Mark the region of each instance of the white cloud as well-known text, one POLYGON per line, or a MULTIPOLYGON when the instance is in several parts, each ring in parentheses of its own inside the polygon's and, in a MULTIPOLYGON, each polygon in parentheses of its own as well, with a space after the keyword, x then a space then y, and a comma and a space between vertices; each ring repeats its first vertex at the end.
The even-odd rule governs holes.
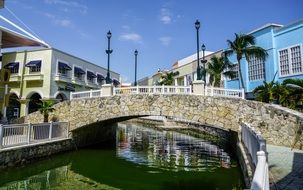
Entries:
POLYGON ((172 38, 168 36, 163 36, 165 37, 160 37, 159 39, 162 45, 167 46, 171 43, 172 39, 172 38))
POLYGON ((126 25, 121 26, 121 28, 125 30, 130 30, 130 26, 126 25))
POLYGON ((163 24, 170 24, 172 20, 172 14, 170 10, 166 8, 161 8, 160 13, 160 20, 161 20, 163 24))
POLYGON ((138 43, 142 43, 142 39, 141 35, 140 35, 136 33, 124 33, 120 35, 119 39, 125 41, 132 41, 138 43))
POLYGON ((68 27, 72 27, 73 25, 71 20, 65 19, 58 19, 54 20, 55 24, 60 26, 68 28, 68 27))
POLYGON ((62 6, 66 8, 64 8, 60 10, 66 11, 72 9, 75 11, 77 11, 81 13, 87 13, 88 7, 85 5, 75 1, 61 0, 44 0, 44 1, 46 4, 62 6), (65 7, 69 7, 71 9, 69 9, 65 7))
POLYGON ((72 28, 73 26, 73 24, 71 20, 69 19, 63 19, 59 18, 55 15, 48 13, 44 13, 44 17, 45 16, 50 19, 53 24, 67 28, 72 28))

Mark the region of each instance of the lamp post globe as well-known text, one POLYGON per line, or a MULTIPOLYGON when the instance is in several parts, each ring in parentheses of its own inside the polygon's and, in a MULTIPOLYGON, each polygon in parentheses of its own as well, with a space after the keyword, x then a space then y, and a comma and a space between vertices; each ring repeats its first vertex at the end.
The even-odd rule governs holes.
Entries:
POLYGON ((200 49, 199 44, 199 33, 200 23, 198 19, 197 19, 195 23, 196 32, 197 44, 197 71, 196 69, 197 75, 197 80, 201 80, 201 73, 199 61, 199 47, 200 49))
POLYGON ((110 74, 110 55, 113 51, 114 50, 110 49, 110 40, 112 36, 112 34, 109 30, 107 33, 108 45, 108 49, 106 51, 107 56, 108 54, 108 58, 107 73, 106 80, 106 84, 110 84, 111 83, 110 74))
POLYGON ((137 86, 137 58, 138 52, 137 48, 134 52, 135 58, 135 79, 134 86, 137 86))

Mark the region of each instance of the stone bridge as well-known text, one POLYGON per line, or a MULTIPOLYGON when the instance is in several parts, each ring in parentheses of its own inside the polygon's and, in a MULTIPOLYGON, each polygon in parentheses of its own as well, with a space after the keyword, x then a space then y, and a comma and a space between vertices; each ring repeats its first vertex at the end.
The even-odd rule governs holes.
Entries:
MULTIPOLYGON (((70 122, 70 129, 72 132, 78 129, 95 124, 110 123, 116 122, 138 117, 154 115, 155 116, 167 116, 179 118, 212 126, 218 127, 229 130, 238 131, 240 122, 246 122, 250 124, 263 134, 262 135, 269 143, 279 145, 290 146, 293 142, 295 135, 300 127, 302 130, 303 117, 302 113, 290 110, 276 105, 266 104, 259 102, 233 98, 211 97, 196 95, 188 95, 140 94, 132 95, 118 95, 107 97, 103 97, 75 100, 62 102, 55 105, 55 110, 50 116, 50 118, 56 117, 60 121, 66 121, 70 122)), ((31 114, 25 118, 25 122, 29 122, 34 123, 43 121, 43 116, 37 112, 31 114)))

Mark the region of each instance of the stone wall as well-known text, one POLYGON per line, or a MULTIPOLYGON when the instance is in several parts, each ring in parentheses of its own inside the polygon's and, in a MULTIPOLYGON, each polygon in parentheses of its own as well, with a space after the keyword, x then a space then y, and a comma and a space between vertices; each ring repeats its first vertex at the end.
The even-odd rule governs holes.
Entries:
POLYGON ((2 150, 0 150, 0 169, 6 168, 7 167, 18 166, 24 164, 29 163, 38 159, 39 158, 46 157, 57 153, 66 151, 73 150, 75 147, 71 139, 67 139, 65 140, 60 140, 51 142, 47 142, 42 144, 36 145, 35 144, 27 146, 23 146, 2 150))
MULTIPOLYGON (((49 116, 56 117, 61 121, 70 121, 70 128, 72 131, 85 126, 95 123, 101 123, 110 120, 121 120, 136 117, 152 115, 161 116, 175 117, 212 126, 220 127, 228 130, 239 131, 239 122, 245 122, 256 128, 269 143, 277 145, 291 146, 296 133, 298 129, 302 129, 303 118, 303 114, 277 105, 266 104, 259 102, 239 99, 218 97, 210 97, 195 95, 162 95, 158 94, 149 95, 136 94, 132 95, 125 95, 66 101, 55 105, 56 111, 49 116)), ((24 122, 30 122, 34 123, 43 121, 43 116, 37 112, 26 117, 24 122)))

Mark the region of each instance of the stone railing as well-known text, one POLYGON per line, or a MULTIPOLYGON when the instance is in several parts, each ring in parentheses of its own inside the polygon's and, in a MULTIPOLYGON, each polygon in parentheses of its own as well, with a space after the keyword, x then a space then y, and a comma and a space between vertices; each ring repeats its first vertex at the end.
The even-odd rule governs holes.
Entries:
POLYGON ((239 90, 235 89, 229 89, 221 88, 209 87, 205 86, 205 95, 208 96, 225 97, 237 98, 241 98, 243 99, 245 98, 245 94, 244 89, 239 90))
POLYGON ((244 99, 244 90, 228 89, 220 88, 216 88, 204 86, 203 81, 194 81, 192 86, 168 86, 164 85, 160 86, 143 86, 121 87, 115 87, 110 84, 104 84, 100 90, 94 90, 78 92, 71 92, 70 99, 79 99, 99 97, 103 97, 116 95, 139 94, 190 94, 207 96, 222 97, 239 98, 244 99))
POLYGON ((241 140, 244 145, 246 148, 256 168, 255 171, 252 182, 251 183, 251 190, 269 190, 269 175, 267 159, 266 142, 261 136, 260 133, 258 133, 251 127, 247 124, 243 123, 241 125, 241 140))
POLYGON ((70 93, 70 99, 81 99, 86 98, 101 97, 102 95, 102 90, 91 90, 89 91, 73 92, 70 93))
POLYGON ((66 122, 52 122, 50 123, 25 124, 4 125, 0 125, 0 150, 5 148, 31 144, 37 144, 49 141, 61 139, 68 138, 69 124, 66 122))
POLYGON ((114 95, 127 94, 191 94, 192 92, 191 86, 167 86, 161 85, 163 86, 138 86, 130 87, 114 88, 113 93, 114 91, 114 95))

